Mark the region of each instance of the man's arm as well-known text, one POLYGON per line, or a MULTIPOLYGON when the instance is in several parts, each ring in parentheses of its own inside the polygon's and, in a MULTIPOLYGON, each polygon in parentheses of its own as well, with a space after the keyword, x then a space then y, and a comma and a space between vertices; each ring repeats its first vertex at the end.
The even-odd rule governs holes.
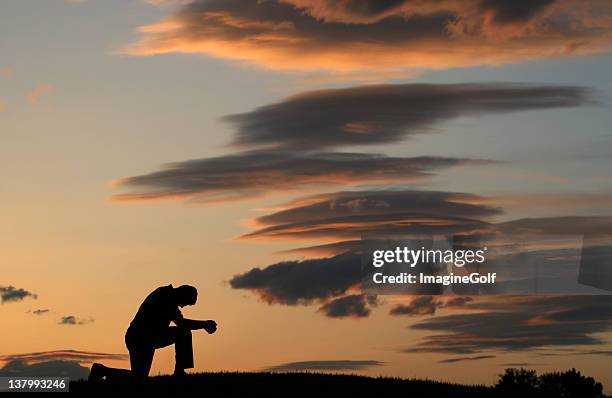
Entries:
POLYGON ((180 327, 192 330, 205 329, 210 335, 216 331, 217 325, 215 321, 211 320, 195 320, 183 318, 179 318, 175 323, 180 327))

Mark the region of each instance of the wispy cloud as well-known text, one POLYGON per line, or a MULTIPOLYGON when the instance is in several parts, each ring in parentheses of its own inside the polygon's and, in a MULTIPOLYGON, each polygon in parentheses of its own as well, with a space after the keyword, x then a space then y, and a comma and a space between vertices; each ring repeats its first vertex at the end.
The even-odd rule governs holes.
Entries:
POLYGON ((446 297, 439 297, 424 295, 420 296, 415 296, 407 299, 408 303, 395 305, 390 311, 390 315, 402 315, 413 316, 434 315, 439 308, 466 308, 467 304, 473 301, 473 298, 468 296, 446 297))
MULTIPOLYGON (((329 257, 281 262, 236 275, 229 281, 232 288, 249 290, 269 304, 300 305, 319 304, 319 313, 334 318, 361 318, 369 316, 371 307, 376 306, 376 300, 372 297, 356 294, 352 291, 360 289, 364 273, 359 252, 363 247, 364 241, 356 240, 368 234, 400 235, 447 234, 472 231, 489 225, 486 219, 500 213, 498 209, 487 205, 473 204, 480 197, 462 193, 408 190, 383 190, 379 191, 350 191, 316 195, 297 199, 283 206, 281 210, 259 217, 252 222, 259 228, 241 238, 292 239, 300 240, 306 238, 341 240, 324 247, 335 255, 329 257)), ((431 307, 429 313, 442 306, 457 307, 468 303, 469 299, 459 297, 445 300, 426 297, 415 300, 411 305, 401 304, 392 309, 392 315, 415 313, 423 314, 423 309, 431 307), (429 300, 424 304, 418 300, 429 300)), ((318 250, 312 247, 305 250, 318 250)))
POLYGON ((262 268, 255 268, 242 274, 234 276, 229 282, 232 289, 244 289, 253 291, 264 301, 270 304, 301 305, 309 304, 313 302, 324 302, 330 298, 340 296, 359 283, 362 277, 360 256, 348 253, 329 258, 282 262, 262 268))
POLYGON ((5 362, 15 360, 20 360, 25 362, 31 364, 55 360, 62 360, 77 361, 83 363, 90 363, 99 360, 123 360, 127 359, 127 354, 122 354, 104 353, 75 350, 71 349, 60 350, 26 353, 5 355, 0 356, 0 362, 5 362))
POLYGON ((476 361, 485 359, 489 359, 496 358, 496 356, 490 355, 481 355, 479 356, 462 357, 443 359, 445 360, 438 361, 438 363, 450 364, 455 363, 469 361, 476 361))
POLYGON ((73 361, 68 361, 58 360, 29 364, 19 359, 15 359, 6 363, 0 370, 0 376, 5 377, 67 377, 71 380, 79 380, 86 379, 89 373, 89 369, 77 362, 73 361))
POLYGON ((487 198, 483 198, 483 203, 499 206, 506 208, 516 207, 529 208, 538 208, 542 207, 551 208, 564 208, 573 210, 577 209, 612 208, 612 192, 557 192, 555 193, 514 193, 500 194, 496 196, 487 198))
POLYGON ((124 361, 129 357, 124 354, 119 354, 101 353, 73 350, 58 350, 56 351, 39 352, 20 354, 6 355, 0 356, 0 376, 7 377, 68 377, 72 380, 86 379, 89 373, 89 365, 95 361, 124 361))
MULTIPOLYGON (((229 282, 232 289, 242 289, 251 291, 267 304, 298 305, 320 304, 318 312, 330 318, 350 318, 355 319, 369 317, 372 308, 377 307, 380 303, 375 295, 359 294, 346 294, 361 289, 364 275, 360 256, 354 253, 344 253, 332 257, 282 262, 262 268, 254 268, 242 274, 234 276, 229 282)), ((390 315, 433 315, 438 308, 470 310, 477 310, 478 306, 467 306, 472 302, 473 298, 460 296, 450 297, 418 296, 409 296, 401 299, 409 303, 395 305, 390 311, 390 315)))
POLYGON ((22 301, 24 299, 28 297, 35 299, 39 296, 29 291, 22 288, 18 288, 8 285, 10 286, 0 286, 0 297, 2 304, 6 303, 22 301))
POLYGON ((37 104, 45 97, 49 95, 54 91, 54 86, 47 84, 43 84, 36 87, 31 91, 27 94, 26 98, 29 103, 33 105, 37 104))
POLYGON ((68 315, 60 318, 58 324, 63 325, 85 325, 94 322, 94 318, 80 318, 73 315, 68 315))
POLYGON ((341 240, 352 239, 359 239, 368 234, 404 235, 427 234, 444 235, 475 230, 486 226, 488 218, 500 214, 500 210, 494 207, 471 203, 480 200, 479 196, 462 193, 410 190, 387 190, 373 191, 345 191, 306 197, 289 204, 282 210, 256 218, 253 222, 258 229, 252 232, 242 235, 242 239, 258 238, 275 239, 301 239, 308 238, 341 240))
POLYGON ((269 0, 194 0, 187 3, 172 15, 156 23, 140 27, 141 39, 123 50, 127 53, 140 56, 173 53, 206 54, 213 57, 247 62, 275 70, 309 71, 416 70, 427 68, 440 69, 463 66, 504 64, 543 58, 606 52, 610 50, 612 5, 605 0, 584 2, 577 0, 544 0, 521 2, 468 0, 464 1, 445 0, 432 2, 390 1, 269 0))
POLYGON ((125 178, 115 181, 117 186, 130 189, 132 192, 115 195, 113 201, 144 201, 170 199, 187 199, 196 203, 210 203, 224 201, 250 199, 273 192, 287 192, 316 187, 335 185, 353 185, 367 183, 413 182, 433 177, 436 171, 451 167, 492 164, 485 160, 438 157, 392 157, 383 155, 354 153, 274 151, 250 151, 241 153, 211 158, 192 160, 170 164, 163 170, 143 175, 125 178))
POLYGON ((439 170, 450 167, 491 164, 491 160, 426 156, 402 157, 373 154, 321 151, 331 148, 396 142, 414 135, 429 132, 440 122, 461 116, 577 106, 593 103, 591 90, 583 87, 521 84, 480 83, 444 85, 418 84, 364 86, 341 89, 307 92, 256 109, 250 112, 228 116, 223 119, 236 126, 234 145, 250 147, 250 150, 222 156, 172 163, 162 170, 117 180, 116 185, 129 191, 112 197, 118 201, 135 201, 185 199, 198 203, 206 203, 251 198, 274 192, 284 192, 330 185, 353 185, 379 183, 405 183, 432 177, 439 170))
POLYGON ((591 91, 585 87, 500 83, 412 84, 363 86, 306 92, 285 99, 277 103, 266 105, 249 112, 228 116, 223 119, 237 125, 235 144, 241 146, 270 146, 294 149, 307 149, 337 147, 352 145, 372 145, 399 141, 416 134, 431 132, 434 127, 444 121, 463 116, 473 116, 522 111, 574 107, 593 103, 591 91))
POLYGON ((557 217, 536 217, 520 219, 497 224, 496 228, 499 230, 509 234, 519 234, 524 233, 544 235, 612 235, 612 216, 561 216, 557 217))
POLYGON ((508 296, 504 297, 491 297, 477 304, 481 311, 439 316, 423 319, 410 327, 415 330, 431 333, 421 341, 401 351, 408 353, 433 352, 462 354, 481 353, 485 351, 511 352, 545 347, 552 348, 575 346, 592 346, 606 344, 602 334, 612 329, 612 314, 609 310, 612 300, 612 296, 508 296))
POLYGON ((266 371, 332 371, 355 370, 360 370, 372 367, 384 365, 384 362, 373 360, 315 360, 311 361, 292 362, 274 366, 264 369, 266 371))
POLYGON ((48 309, 38 309, 29 311, 27 312, 38 316, 44 315, 49 313, 51 311, 48 309))
POLYGON ((355 294, 338 298, 328 302, 321 306, 318 311, 330 318, 351 318, 355 319, 368 317, 370 315, 370 311, 369 307, 375 306, 378 304, 376 296, 369 296, 361 294, 355 294))

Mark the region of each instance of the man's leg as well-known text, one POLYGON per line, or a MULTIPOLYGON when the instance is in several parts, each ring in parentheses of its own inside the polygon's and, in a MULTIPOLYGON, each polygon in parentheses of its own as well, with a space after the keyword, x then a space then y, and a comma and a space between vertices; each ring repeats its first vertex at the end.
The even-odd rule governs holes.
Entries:
POLYGON ((175 345, 175 349, 176 369, 184 370, 185 369, 189 369, 194 367, 193 351, 192 340, 192 334, 191 330, 185 329, 177 328, 177 335, 175 345))
POLYGON ((155 348, 162 348, 172 344, 175 344, 175 374, 179 374, 184 373, 184 369, 194 368, 192 337, 191 330, 177 327, 169 327, 165 336, 155 342, 155 348))
POLYGON ((131 347, 129 351, 130 357, 130 362, 132 375, 138 378, 144 378, 148 377, 152 363, 155 349, 152 347, 141 346, 137 347, 131 347))
POLYGON ((97 382, 105 378, 108 380, 121 381, 129 380, 132 375, 132 371, 125 369, 111 368, 99 363, 94 363, 91 368, 90 373, 88 379, 89 382, 97 382))

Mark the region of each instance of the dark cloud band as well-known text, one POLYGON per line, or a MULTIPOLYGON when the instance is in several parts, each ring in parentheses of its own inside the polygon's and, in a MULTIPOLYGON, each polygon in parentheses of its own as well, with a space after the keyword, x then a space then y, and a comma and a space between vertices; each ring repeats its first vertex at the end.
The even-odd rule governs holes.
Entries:
POLYGON ((369 307, 378 305, 376 297, 359 294, 355 294, 335 299, 325 304, 319 308, 319 312, 321 312, 330 318, 364 318, 370 316, 370 311, 369 307))
POLYGON ((500 213, 499 209, 486 205, 471 203, 481 200, 478 196, 461 193, 407 190, 382 190, 372 191, 340 192, 315 196, 296 201, 294 205, 290 204, 283 210, 257 218, 254 222, 261 228, 242 236, 242 238, 311 238, 358 239, 369 234, 393 235, 436 234, 442 235, 473 231, 487 226, 486 219, 500 213))
POLYGON ((252 151, 212 158, 193 160, 171 164, 166 169, 148 174, 121 179, 116 183, 135 192, 115 195, 114 200, 124 201, 187 198, 200 202, 210 202, 250 198, 272 192, 284 192, 308 187, 332 185, 351 185, 363 183, 373 183, 408 182, 431 177, 436 170, 460 165, 481 165, 491 163, 483 160, 436 157, 392 157, 381 155, 353 153, 323 153, 279 151, 252 151))
POLYGON ((261 299, 270 304, 275 303, 289 305, 308 304, 314 301, 324 301, 329 298, 342 295, 352 287, 358 285, 361 279, 361 260, 357 254, 347 253, 335 257, 297 261, 289 261, 277 263, 264 268, 255 268, 242 274, 234 276, 230 281, 230 286, 234 289, 245 289, 250 290, 257 294, 261 299))
POLYGON ((537 0, 527 1, 497 0, 446 0, 426 1, 392 0, 192 0, 173 15, 153 24, 141 27, 142 39, 123 50, 128 54, 141 56, 174 53, 206 54, 213 57, 248 62, 270 69, 280 70, 350 72, 410 71, 426 68, 438 69, 465 66, 514 62, 573 54, 589 54, 609 51, 612 7, 607 0, 537 0))
POLYGON ((124 354, 101 353, 73 350, 62 350, 56 351, 38 352, 0 356, 0 362, 2 365, 0 368, 0 376, 5 377, 67 377, 73 380, 87 379, 89 373, 88 365, 95 361, 124 361, 129 357, 124 354))
POLYGON ((402 351, 410 353, 429 352, 463 354, 480 353, 486 350, 501 351, 515 351, 543 347, 566 347, 575 345, 590 346, 605 343, 600 334, 612 329, 612 313, 609 309, 612 302, 612 296, 546 296, 526 297, 510 296, 478 303, 479 312, 473 312, 440 316, 425 319, 411 326, 413 329, 432 333, 417 344, 402 351))
POLYGON ((234 142, 238 145, 259 146, 274 146, 294 149, 339 147, 350 145, 369 145, 396 142, 415 134, 428 132, 438 123, 458 117, 531 110, 580 106, 592 102, 590 90, 582 87, 497 83, 480 83, 476 84, 412 84, 367 86, 306 92, 246 113, 228 116, 224 119, 236 125, 239 132, 234 142))

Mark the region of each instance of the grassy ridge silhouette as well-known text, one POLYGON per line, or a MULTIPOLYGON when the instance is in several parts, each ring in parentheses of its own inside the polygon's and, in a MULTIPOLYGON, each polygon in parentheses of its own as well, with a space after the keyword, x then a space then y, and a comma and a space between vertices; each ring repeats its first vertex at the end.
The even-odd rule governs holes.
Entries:
POLYGON ((199 373, 177 378, 170 376, 155 376, 139 382, 120 382, 106 381, 95 383, 84 381, 75 381, 70 383, 70 392, 96 393, 123 392, 166 394, 167 393, 181 393, 197 395, 263 397, 313 396, 317 397, 332 396, 342 397, 350 395, 359 396, 371 395, 375 397, 385 394, 421 396, 427 395, 443 397, 468 397, 473 398, 498 396, 491 387, 476 385, 472 386, 427 380, 393 378, 389 377, 371 377, 354 375, 300 372, 277 373, 263 372, 220 372, 216 373, 199 373))

